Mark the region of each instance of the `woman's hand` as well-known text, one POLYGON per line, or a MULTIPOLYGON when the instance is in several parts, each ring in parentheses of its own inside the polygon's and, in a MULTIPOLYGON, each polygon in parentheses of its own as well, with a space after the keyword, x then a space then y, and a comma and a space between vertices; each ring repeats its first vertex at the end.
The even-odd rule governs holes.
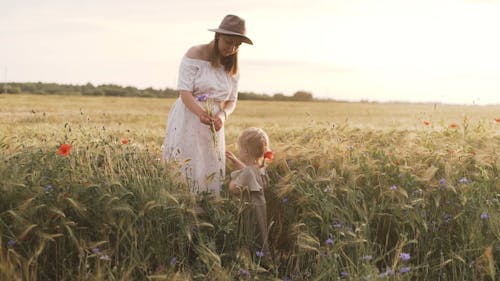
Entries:
POLYGON ((224 112, 225 111, 219 111, 215 116, 213 119, 214 125, 215 130, 218 131, 222 128, 225 122, 226 116, 224 112))
POLYGON ((199 119, 201 123, 207 125, 211 125, 212 121, 213 123, 213 117, 212 119, 206 111, 204 111, 199 115, 199 119))

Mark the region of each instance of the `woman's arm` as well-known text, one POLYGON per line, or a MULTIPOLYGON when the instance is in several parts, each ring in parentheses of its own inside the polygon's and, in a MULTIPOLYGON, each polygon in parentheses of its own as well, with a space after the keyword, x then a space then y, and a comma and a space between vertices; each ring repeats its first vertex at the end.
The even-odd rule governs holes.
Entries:
POLYGON ((212 121, 212 119, 204 109, 197 103, 196 102, 194 97, 191 92, 181 90, 180 92, 180 96, 182 101, 190 111, 199 117, 201 123, 208 125, 210 125, 212 121))

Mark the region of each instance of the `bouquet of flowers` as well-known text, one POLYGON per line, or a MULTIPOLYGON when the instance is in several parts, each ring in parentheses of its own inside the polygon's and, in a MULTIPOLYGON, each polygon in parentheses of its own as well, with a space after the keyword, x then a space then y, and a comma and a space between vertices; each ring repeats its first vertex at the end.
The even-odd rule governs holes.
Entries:
MULTIPOLYGON (((202 95, 197 97, 198 102, 203 102, 204 106, 202 107, 206 110, 208 114, 212 119, 215 115, 215 102, 213 98, 208 98, 208 96, 206 95, 202 95)), ((214 146, 214 150, 216 153, 219 160, 220 161, 221 161, 220 156, 218 139, 216 130, 213 122, 212 121, 210 125, 211 135, 212 141, 214 146)))

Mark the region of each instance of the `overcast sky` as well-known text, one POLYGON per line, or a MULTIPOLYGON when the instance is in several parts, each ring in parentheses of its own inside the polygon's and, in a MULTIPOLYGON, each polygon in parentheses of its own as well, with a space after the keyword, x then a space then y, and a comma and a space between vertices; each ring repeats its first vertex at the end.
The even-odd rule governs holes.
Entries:
POLYGON ((209 42, 214 35, 206 29, 217 27, 223 16, 229 13, 237 14, 246 19, 248 36, 254 41, 254 46, 243 45, 240 49, 240 90, 271 94, 277 93, 292 94, 299 90, 311 91, 314 96, 344 100, 397 101, 431 101, 447 103, 476 104, 500 103, 500 1, 444 0, 234 0, 131 1, 81 0, 12 1, 0 0, 0 81, 31 82, 35 81, 80 84, 90 82, 94 84, 111 83, 127 86, 163 88, 175 88, 180 59, 190 46, 209 42))

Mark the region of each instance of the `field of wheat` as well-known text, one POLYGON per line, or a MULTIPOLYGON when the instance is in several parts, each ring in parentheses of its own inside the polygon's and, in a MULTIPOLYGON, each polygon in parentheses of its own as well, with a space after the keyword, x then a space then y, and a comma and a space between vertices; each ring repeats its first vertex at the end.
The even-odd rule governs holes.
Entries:
POLYGON ((270 187, 266 192, 271 253, 267 256, 247 250, 239 231, 245 204, 228 197, 224 186, 221 200, 215 201, 203 195, 193 196, 178 175, 175 166, 163 163, 160 158, 168 111, 173 99, 16 95, 0 95, 0 280, 358 280, 500 280, 500 184, 499 180, 500 106, 456 106, 437 104, 384 104, 368 103, 240 101, 226 124, 227 148, 233 150, 237 134, 246 127, 257 126, 268 132, 274 154, 273 162, 269 165, 270 187))

